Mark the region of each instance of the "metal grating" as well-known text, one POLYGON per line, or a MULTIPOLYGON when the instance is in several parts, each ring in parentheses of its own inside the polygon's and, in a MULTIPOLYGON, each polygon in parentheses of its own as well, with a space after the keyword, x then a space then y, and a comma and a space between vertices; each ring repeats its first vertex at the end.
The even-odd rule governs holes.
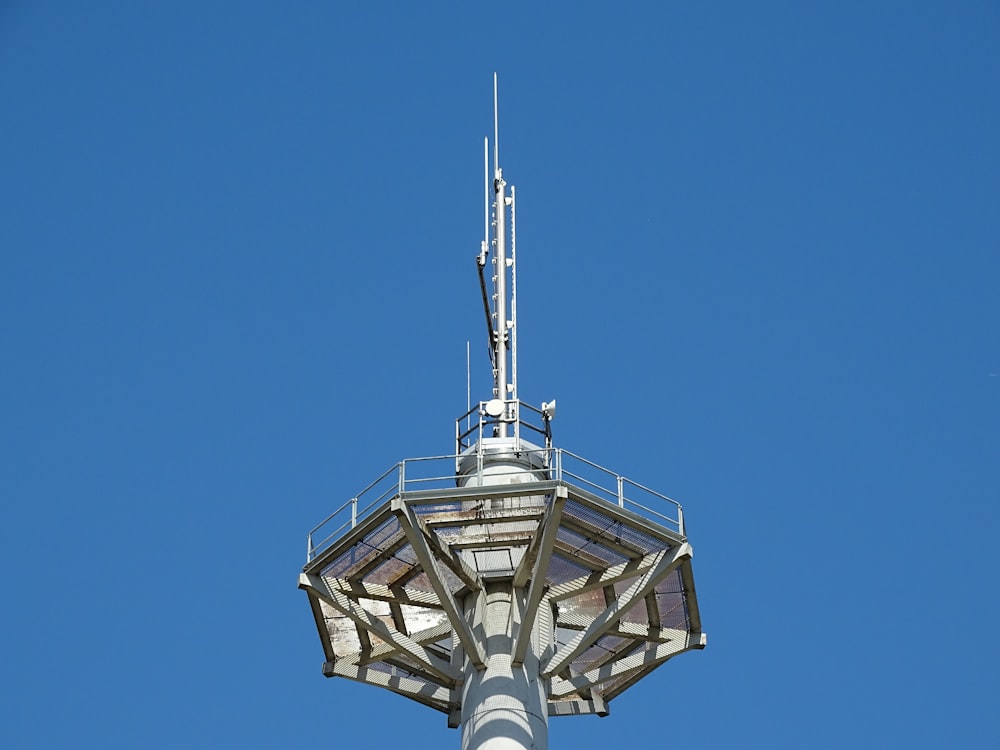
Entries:
POLYGON ((557 553, 553 553, 550 559, 549 565, 547 569, 546 580, 550 585, 560 584, 590 574, 592 571, 588 568, 584 567, 573 561, 566 556, 557 553))

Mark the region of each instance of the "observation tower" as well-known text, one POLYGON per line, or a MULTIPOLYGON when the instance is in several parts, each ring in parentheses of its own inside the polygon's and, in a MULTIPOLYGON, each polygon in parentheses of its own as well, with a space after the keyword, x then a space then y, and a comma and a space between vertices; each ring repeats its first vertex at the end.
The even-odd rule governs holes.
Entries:
POLYGON ((447 714, 448 727, 461 727, 462 750, 546 750, 549 716, 608 714, 610 701, 678 653, 705 647, 682 508, 676 501, 552 444, 555 401, 535 407, 518 399, 515 216, 515 188, 509 189, 499 162, 496 79, 494 75, 493 174, 489 174, 490 139, 484 139, 484 237, 477 258, 493 374, 492 394, 456 420, 454 454, 401 460, 342 505, 308 534, 306 562, 298 584, 307 594, 325 657, 322 673, 384 688, 447 714))

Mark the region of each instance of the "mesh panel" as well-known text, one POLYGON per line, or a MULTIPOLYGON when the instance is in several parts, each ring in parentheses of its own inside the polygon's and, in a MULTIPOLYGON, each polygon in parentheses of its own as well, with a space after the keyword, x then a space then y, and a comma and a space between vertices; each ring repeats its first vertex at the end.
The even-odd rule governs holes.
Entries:
POLYGON ((649 616, 646 604, 645 599, 640 599, 622 615, 622 621, 637 624, 648 625, 649 621, 649 616))
POLYGON ((383 523, 379 525, 348 550, 334 559, 322 569, 322 575, 341 578, 348 577, 353 571, 364 568, 367 564, 373 561, 385 550, 399 543, 405 537, 396 517, 390 517, 383 523))
POLYGON ((597 558, 602 567, 608 567, 622 562, 626 562, 629 558, 600 544, 599 539, 584 535, 572 529, 561 527, 557 533, 557 539, 575 552, 582 552, 588 556, 597 558))
POLYGON ((686 596, 683 592, 683 580, 679 569, 673 572, 656 587, 656 602, 662 627, 675 628, 686 630, 690 627, 687 612, 686 596))
MULTIPOLYGON (((605 695, 613 698, 617 692, 627 686, 648 671, 648 667, 646 670, 640 669, 626 673, 610 679, 602 684, 602 690, 605 695)), ((630 656, 634 655, 641 658, 642 654, 655 650, 658 644, 646 642, 641 644, 630 653, 622 656, 630 656)))
POLYGON ((680 593, 683 589, 683 581, 680 572, 680 567, 667 576, 657 584, 654 590, 658 594, 680 593))
POLYGON ((578 674, 598 668, 607 663, 623 656, 636 649, 636 643, 633 639, 614 636, 604 636, 571 663, 571 672, 578 674))
POLYGON ((461 589, 464 587, 464 583, 445 565, 439 565, 438 567, 441 571, 442 577, 445 583, 452 595, 456 594, 461 589))
POLYGON ((593 666, 600 664, 609 657, 612 653, 600 646, 598 642, 586 650, 575 660, 571 663, 571 672, 578 674, 588 671, 593 666))
POLYGON ((430 580, 425 572, 421 572, 409 580, 404 587, 406 589, 411 589, 423 592, 433 592, 433 587, 430 580))
POLYGON ((614 584, 614 589, 617 596, 621 596, 631 587, 635 584, 638 579, 638 575, 622 580, 614 584))
POLYGON ((604 593, 600 588, 582 593, 559 602, 559 614, 581 617, 593 620, 607 609, 604 593))
POLYGON ((371 583, 387 585, 413 569, 413 564, 400 558, 398 554, 392 557, 382 563, 375 569, 364 576, 365 583, 371 583))
POLYGON ((548 566, 546 577, 546 582, 553 586, 589 574, 590 570, 571 561, 565 557, 559 554, 553 553, 548 566))
POLYGON ((607 540, 628 548, 639 554, 647 554, 653 551, 663 549, 667 546, 664 542, 637 529, 610 518, 606 515, 595 509, 590 508, 574 501, 567 501, 564 513, 591 532, 595 538, 607 540))

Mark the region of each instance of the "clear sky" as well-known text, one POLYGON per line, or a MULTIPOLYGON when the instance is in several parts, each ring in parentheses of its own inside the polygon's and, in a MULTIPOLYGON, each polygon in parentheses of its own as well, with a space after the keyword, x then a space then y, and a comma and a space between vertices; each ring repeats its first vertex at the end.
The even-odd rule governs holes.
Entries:
POLYGON ((321 676, 322 654, 305 596, 295 585, 310 527, 399 459, 452 451, 453 419, 465 410, 465 341, 472 339, 474 399, 488 397, 489 380, 474 260, 481 234, 482 139, 492 128, 492 71, 500 73, 502 162, 518 193, 520 396, 535 405, 557 396, 556 443, 683 501, 709 648, 679 657, 611 703, 612 716, 552 720, 551 748, 657 747, 988 747, 1000 742, 996 532, 1000 518, 1000 7, 995 2, 649 3, 466 3, 4 1, 0 6, 0 476, 2 569, 0 747, 357 747, 458 748, 444 716, 381 690, 321 676))

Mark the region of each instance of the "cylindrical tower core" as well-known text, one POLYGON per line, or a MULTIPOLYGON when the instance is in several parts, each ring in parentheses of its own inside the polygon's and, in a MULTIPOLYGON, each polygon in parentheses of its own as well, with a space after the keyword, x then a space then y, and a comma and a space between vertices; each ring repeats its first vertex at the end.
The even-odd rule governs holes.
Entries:
POLYGON ((547 691, 544 681, 539 676, 539 659, 535 650, 540 640, 534 637, 523 664, 513 665, 511 656, 514 638, 511 613, 517 597, 525 597, 524 589, 514 589, 510 582, 487 584, 484 606, 480 602, 481 593, 470 594, 466 600, 466 615, 473 623, 474 629, 481 632, 486 654, 486 668, 480 672, 466 659, 461 718, 462 750, 547 750, 547 691))
MULTIPOLYGON (((520 622, 513 612, 524 610, 527 589, 514 587, 512 576, 524 553, 524 549, 511 549, 507 570, 502 565, 485 574, 491 579, 484 590, 470 593, 464 603, 466 617, 483 646, 486 668, 479 671, 467 658, 465 663, 461 718, 462 750, 547 750, 548 722, 547 684, 539 675, 539 654, 552 642, 550 619, 543 617, 530 618, 534 625, 530 644, 522 664, 513 664, 512 653, 520 622)), ((462 486, 493 486, 542 481, 547 478, 547 457, 540 447, 512 438, 483 438, 460 460, 458 482, 462 486)), ((499 511, 546 503, 545 496, 516 496, 491 502, 489 510, 499 511)), ((504 528, 510 530, 528 521, 507 523, 504 528)))

